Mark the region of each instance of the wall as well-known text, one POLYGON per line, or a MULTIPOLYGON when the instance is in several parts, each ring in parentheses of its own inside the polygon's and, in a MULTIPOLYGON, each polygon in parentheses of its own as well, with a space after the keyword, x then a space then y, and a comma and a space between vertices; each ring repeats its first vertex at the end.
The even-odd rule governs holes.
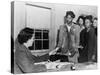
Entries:
POLYGON ((20 30, 24 28, 25 26, 25 3, 23 2, 16 2, 15 0, 14 5, 14 40, 15 40, 20 30))

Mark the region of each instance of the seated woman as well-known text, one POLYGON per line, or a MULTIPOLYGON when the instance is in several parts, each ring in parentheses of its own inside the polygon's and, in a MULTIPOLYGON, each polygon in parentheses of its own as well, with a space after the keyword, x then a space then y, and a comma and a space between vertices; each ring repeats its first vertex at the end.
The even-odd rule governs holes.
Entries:
POLYGON ((18 35, 18 36, 15 42, 15 50, 16 48, 15 55, 15 59, 14 63, 15 61, 15 66, 14 73, 29 73, 38 72, 42 72, 46 71, 46 66, 44 65, 36 65, 33 63, 37 62, 37 57, 32 55, 29 49, 27 48, 30 46, 31 46, 34 40, 34 33, 33 29, 29 28, 26 28, 22 29, 18 35))

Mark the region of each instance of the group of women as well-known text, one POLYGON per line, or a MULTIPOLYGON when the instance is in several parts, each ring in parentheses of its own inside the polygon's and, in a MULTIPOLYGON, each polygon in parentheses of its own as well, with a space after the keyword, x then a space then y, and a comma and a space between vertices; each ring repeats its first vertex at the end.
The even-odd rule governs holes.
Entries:
POLYGON ((92 61, 97 62, 97 18, 92 16, 93 15, 88 15, 86 16, 79 16, 77 22, 77 23, 80 27, 80 40, 79 45, 80 45, 84 48, 80 48, 79 51, 79 57, 78 62, 85 62, 90 61, 91 62, 92 61))

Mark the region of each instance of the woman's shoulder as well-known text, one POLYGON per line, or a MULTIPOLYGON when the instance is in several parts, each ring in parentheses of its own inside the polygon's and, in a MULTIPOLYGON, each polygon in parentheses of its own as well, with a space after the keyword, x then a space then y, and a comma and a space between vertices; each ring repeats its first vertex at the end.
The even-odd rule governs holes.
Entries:
POLYGON ((73 23, 72 26, 73 27, 76 29, 80 29, 80 26, 77 24, 73 23))
POLYGON ((96 29, 92 27, 90 29, 94 31, 96 29))
POLYGON ((63 30, 64 31, 66 29, 66 25, 60 25, 59 30, 63 30))
POLYGON ((92 26, 90 29, 91 34, 92 33, 96 32, 95 31, 95 30, 92 26))
POLYGON ((83 33, 82 34, 86 32, 86 28, 85 28, 79 33, 83 33))

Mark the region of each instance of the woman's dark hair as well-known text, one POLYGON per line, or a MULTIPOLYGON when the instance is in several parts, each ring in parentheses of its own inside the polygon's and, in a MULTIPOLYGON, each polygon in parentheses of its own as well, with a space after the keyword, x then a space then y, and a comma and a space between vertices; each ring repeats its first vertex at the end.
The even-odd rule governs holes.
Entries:
POLYGON ((22 29, 18 35, 17 39, 18 37, 18 41, 21 45, 22 44, 26 42, 30 39, 32 38, 32 34, 34 33, 34 30, 30 28, 26 27, 27 28, 22 29))
POLYGON ((79 20, 82 19, 83 21, 83 26, 85 23, 85 17, 81 15, 80 15, 77 20, 78 21, 76 21, 79 26, 79 20))
POLYGON ((98 18, 96 17, 94 17, 94 20, 98 20, 98 18))
POLYGON ((75 18, 75 15, 73 11, 67 11, 66 14, 65 18, 66 17, 69 15, 73 18, 75 18))
POLYGON ((86 19, 90 20, 91 23, 93 23, 93 16, 92 15, 88 15, 85 17, 85 21, 86 19))

